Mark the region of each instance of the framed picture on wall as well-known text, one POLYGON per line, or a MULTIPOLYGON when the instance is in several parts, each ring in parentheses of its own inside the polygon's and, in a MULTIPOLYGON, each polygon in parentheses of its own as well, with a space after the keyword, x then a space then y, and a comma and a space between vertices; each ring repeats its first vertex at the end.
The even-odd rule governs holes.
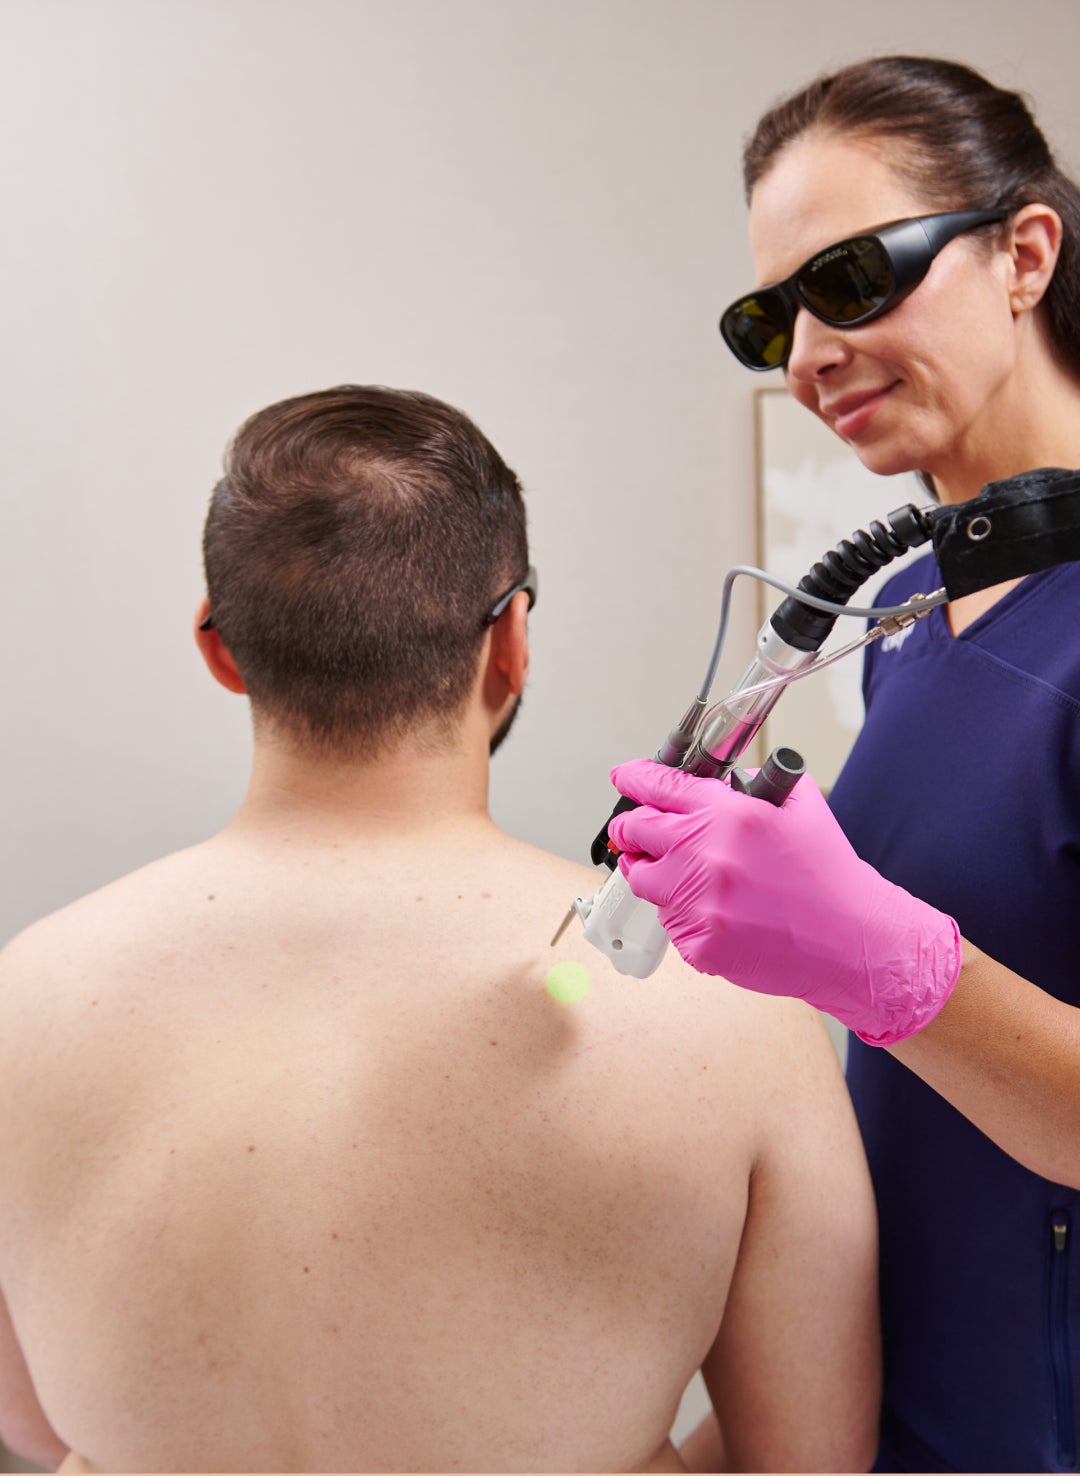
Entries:
MULTIPOLYGON (((885 478, 869 472, 846 444, 783 389, 762 389, 755 394, 759 555, 760 567, 794 584, 837 542, 906 503, 926 506, 931 500, 912 472, 885 478)), ((863 711, 861 688, 862 658, 861 650, 785 690, 762 732, 764 753, 780 743, 797 749, 826 793, 837 776, 861 726, 863 711)), ((888 564, 853 597, 852 603, 865 607, 893 572, 926 551, 924 547, 888 564)), ((840 618, 823 650, 827 653, 853 641, 865 632, 866 620, 840 618)), ((770 586, 761 586, 761 617, 764 621, 784 596, 770 586)))

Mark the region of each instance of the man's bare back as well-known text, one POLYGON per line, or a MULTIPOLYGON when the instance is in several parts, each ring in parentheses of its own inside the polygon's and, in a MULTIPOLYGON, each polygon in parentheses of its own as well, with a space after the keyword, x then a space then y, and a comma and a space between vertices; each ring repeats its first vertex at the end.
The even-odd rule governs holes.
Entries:
POLYGON ((303 824, 235 825, 213 840, 155 864, 41 923, 10 946, 0 966, 0 1284, 46 1415, 60 1438, 97 1471, 680 1470, 667 1436, 685 1383, 704 1362, 731 1448, 772 1469, 791 1469, 789 1451, 850 1470, 872 1424, 875 1393, 872 1210, 853 1123, 821 1025, 800 1005, 760 999, 689 971, 673 954, 650 981, 622 979, 572 931, 554 953, 546 938, 569 896, 594 885, 594 875, 505 837, 486 820, 371 840, 303 824), (548 968, 569 958, 586 965, 594 987, 578 1004, 558 1004, 544 987, 548 968))
POLYGON ((28 930, 0 956, 0 1434, 28 1454, 90 1471, 672 1471, 681 1464, 667 1437, 686 1381, 703 1369, 732 1468, 854 1470, 873 1456, 878 1382, 873 1201, 852 1112, 821 1025, 801 1005, 758 999, 692 973, 673 956, 647 983, 619 978, 574 930, 556 952, 546 944, 571 895, 594 888, 596 876, 502 835, 487 814, 489 761, 519 706, 529 667, 528 618, 536 597, 519 482, 492 445, 460 411, 419 392, 349 384, 279 402, 251 416, 233 438, 203 528, 207 594, 194 615, 195 641, 211 675, 227 692, 250 695, 254 740, 251 784, 235 820, 215 839, 147 867, 28 930), (594 986, 577 1004, 558 1003, 544 985, 555 961, 583 964, 594 986))

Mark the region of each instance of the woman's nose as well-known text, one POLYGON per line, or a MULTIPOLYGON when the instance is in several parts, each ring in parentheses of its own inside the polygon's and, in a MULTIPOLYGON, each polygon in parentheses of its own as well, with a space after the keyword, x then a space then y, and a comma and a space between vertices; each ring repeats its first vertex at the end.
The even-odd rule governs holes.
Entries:
POLYGON ((851 352, 843 331, 821 321, 805 308, 800 308, 796 314, 792 335, 792 346, 786 366, 786 374, 794 379, 808 383, 816 382, 830 370, 849 361, 851 352))

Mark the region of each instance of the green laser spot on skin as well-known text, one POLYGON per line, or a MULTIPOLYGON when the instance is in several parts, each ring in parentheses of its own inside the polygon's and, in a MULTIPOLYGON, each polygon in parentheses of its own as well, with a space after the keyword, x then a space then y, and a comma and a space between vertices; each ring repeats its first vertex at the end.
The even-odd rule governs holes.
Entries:
POLYGON ((591 991, 592 981, 589 971, 584 965, 574 962, 563 962, 555 965, 548 971, 545 980, 545 986, 550 995, 559 1003, 574 1003, 579 1001, 591 991))

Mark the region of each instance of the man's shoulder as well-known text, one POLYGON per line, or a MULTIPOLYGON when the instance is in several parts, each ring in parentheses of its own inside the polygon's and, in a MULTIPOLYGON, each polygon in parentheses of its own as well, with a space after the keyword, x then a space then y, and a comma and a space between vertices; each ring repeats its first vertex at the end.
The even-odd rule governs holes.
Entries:
POLYGON ((83 1153, 120 1103, 138 1102, 140 1086, 161 1066, 163 1048, 153 1047, 161 1022, 159 986, 167 941, 185 933, 184 909, 174 907, 175 894, 193 888, 201 863, 188 851, 155 861, 76 900, 22 929, 0 951, 0 1161, 7 1172, 21 1160, 24 1170, 44 1140, 79 1144, 83 1153))
POLYGON ((0 1017, 28 990, 36 999, 35 1009, 40 1012, 50 1000, 57 1000, 68 983, 82 983, 102 970, 108 973, 118 960, 141 948, 152 946, 178 885, 191 889, 199 872, 201 847, 195 847, 160 858, 67 904, 22 928, 0 950, 0 1017))

